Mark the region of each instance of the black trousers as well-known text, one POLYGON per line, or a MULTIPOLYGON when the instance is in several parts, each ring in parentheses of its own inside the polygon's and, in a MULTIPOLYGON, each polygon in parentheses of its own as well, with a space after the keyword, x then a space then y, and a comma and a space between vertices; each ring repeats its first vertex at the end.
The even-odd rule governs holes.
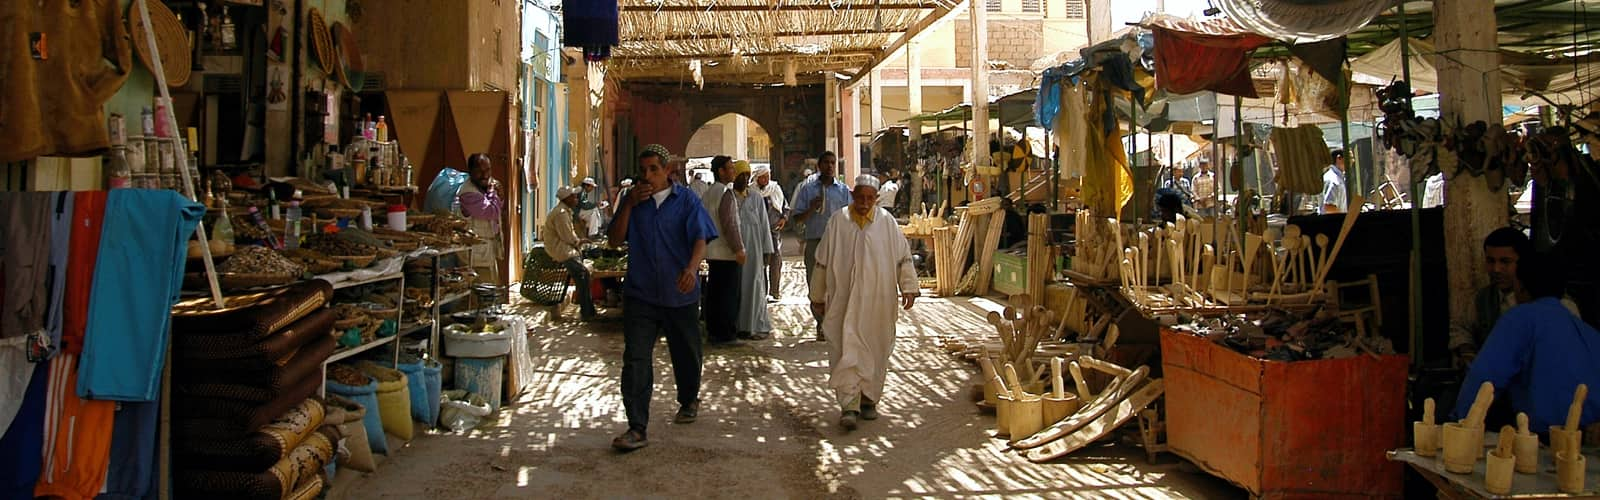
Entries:
POLYGON ((649 408, 654 386, 653 351, 658 339, 665 334, 672 362, 678 402, 683 406, 698 400, 702 374, 702 341, 699 331, 697 306, 693 304, 674 308, 661 307, 628 296, 624 305, 624 360, 621 381, 624 406, 630 429, 645 433, 649 422, 649 408))
POLYGON ((741 286, 740 278, 741 270, 737 262, 732 260, 708 260, 709 271, 706 285, 704 289, 705 319, 708 340, 715 343, 734 341, 737 337, 737 317, 739 309, 741 286))

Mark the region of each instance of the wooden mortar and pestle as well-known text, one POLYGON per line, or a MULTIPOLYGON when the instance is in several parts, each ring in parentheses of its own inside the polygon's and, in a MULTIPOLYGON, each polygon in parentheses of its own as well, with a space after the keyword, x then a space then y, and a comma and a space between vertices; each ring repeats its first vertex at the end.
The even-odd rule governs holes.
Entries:
POLYGON ((996 375, 991 382, 996 388, 996 425, 994 437, 999 438, 1010 438, 1009 421, 1009 416, 1011 405, 1013 399, 1011 391, 1006 385, 999 375, 996 375))
POLYGON ((1012 399, 1008 413, 1009 442, 1014 442, 1032 436, 1044 427, 1043 408, 1042 396, 1025 392, 1017 375, 1014 365, 1008 363, 1005 367, 1005 375, 1008 386, 1014 388, 1011 392, 1012 399))
POLYGON ((1414 434, 1414 447, 1416 455, 1424 457, 1434 457, 1439 454, 1440 446, 1440 425, 1435 422, 1436 404, 1432 397, 1424 400, 1424 413, 1421 421, 1413 422, 1414 434))
POLYGON ((1472 472, 1478 459, 1482 456, 1484 435, 1483 422, 1488 409, 1494 398, 1494 389, 1492 383, 1486 381, 1480 387, 1466 418, 1459 422, 1445 423, 1442 428, 1442 460, 1448 473, 1467 474, 1472 472))
POLYGON ((1497 446, 1485 454, 1486 467, 1485 478, 1485 488, 1488 492, 1498 495, 1510 493, 1516 458, 1513 452, 1515 436, 1515 430, 1511 425, 1506 425, 1500 430, 1497 446))
POLYGON ((1526 413, 1519 412, 1517 416, 1518 429, 1514 441, 1513 451, 1516 458, 1515 472, 1526 474, 1534 474, 1538 472, 1539 464, 1539 440, 1537 435, 1532 433, 1529 427, 1529 418, 1526 413))
POLYGON ((1047 425, 1053 424, 1073 414, 1082 406, 1083 402, 1077 394, 1066 393, 1063 375, 1063 367, 1066 359, 1062 357, 1054 357, 1051 361, 1052 392, 1044 397, 1043 408, 1043 422, 1047 425))
POLYGON ((1565 450, 1555 453, 1555 458, 1557 473, 1557 485, 1559 490, 1564 493, 1575 494, 1583 493, 1585 489, 1586 459, 1583 455, 1574 451, 1565 450))
POLYGON ((999 374, 995 369, 987 347, 984 347, 981 356, 978 358, 981 369, 984 382, 983 387, 983 401, 988 407, 992 408, 997 407, 998 403, 996 398, 998 391, 1002 384, 999 381, 999 374))
POLYGON ((1579 426, 1582 408, 1587 396, 1587 386, 1581 383, 1576 389, 1574 399, 1570 407, 1564 428, 1552 426, 1550 430, 1553 454, 1556 465, 1558 489, 1562 492, 1572 494, 1582 493, 1585 489, 1586 459, 1581 453, 1582 432, 1579 426))
POLYGON ((1551 446, 1554 455, 1564 451, 1571 451, 1574 456, 1580 455, 1580 450, 1582 439, 1582 431, 1579 427, 1583 405, 1587 396, 1587 388, 1585 384, 1579 384, 1575 390, 1574 399, 1569 407, 1566 421, 1564 426, 1551 426, 1549 430, 1551 446))

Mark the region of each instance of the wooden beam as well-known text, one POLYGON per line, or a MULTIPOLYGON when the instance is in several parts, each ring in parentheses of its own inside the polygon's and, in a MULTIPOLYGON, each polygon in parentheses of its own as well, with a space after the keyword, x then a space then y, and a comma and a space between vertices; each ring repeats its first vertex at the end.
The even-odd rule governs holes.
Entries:
MULTIPOLYGON (((868 63, 862 66, 860 70, 845 83, 846 86, 854 86, 863 78, 875 70, 891 57, 894 53, 931 26, 939 22, 958 10, 941 6, 937 8, 908 29, 902 36, 892 43, 876 53, 868 63)), ((969 5, 971 1, 961 2, 961 5, 969 5)))
POLYGON ((623 5, 620 12, 645 14, 654 13, 715 13, 738 12, 802 12, 835 11, 914 10, 943 9, 930 3, 922 4, 899 4, 845 3, 837 6, 825 4, 739 5, 714 4, 705 6, 691 5, 623 5))
POLYGON ((791 31, 783 31, 772 33, 750 34, 740 34, 723 32, 717 33, 680 34, 655 37, 623 38, 625 42, 681 41, 763 37, 792 37, 815 36, 837 36, 883 34, 898 33, 898 31, 881 29, 846 29, 844 30, 791 31))
POLYGON ((794 57, 798 58, 819 57, 871 57, 880 51, 869 49, 852 49, 850 50, 836 51, 810 54, 793 51, 779 51, 735 54, 727 53, 705 54, 641 55, 613 54, 613 60, 678 60, 701 59, 717 59, 735 57, 794 57))

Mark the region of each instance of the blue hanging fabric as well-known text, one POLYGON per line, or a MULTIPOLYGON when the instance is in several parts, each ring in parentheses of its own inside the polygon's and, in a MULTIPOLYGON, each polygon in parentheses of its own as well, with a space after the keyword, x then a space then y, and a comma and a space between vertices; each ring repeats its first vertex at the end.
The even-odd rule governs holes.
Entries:
POLYGON ((563 7, 563 45, 569 47, 579 47, 583 49, 587 61, 598 61, 609 57, 611 47, 620 44, 619 29, 619 9, 617 0, 586 0, 579 2, 566 2, 563 7))

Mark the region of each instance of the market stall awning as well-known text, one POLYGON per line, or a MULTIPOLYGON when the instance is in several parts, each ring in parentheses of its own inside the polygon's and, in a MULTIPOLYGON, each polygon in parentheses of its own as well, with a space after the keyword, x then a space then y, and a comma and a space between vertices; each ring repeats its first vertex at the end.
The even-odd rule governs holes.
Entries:
POLYGON ((1031 88, 997 98, 991 107, 991 111, 1000 121, 1001 125, 1009 128, 1038 126, 1033 107, 1039 93, 1037 88, 1031 88))
POLYGON ((608 71, 624 79, 704 83, 785 83, 814 82, 821 78, 820 72, 835 71, 856 75, 880 63, 909 39, 951 13, 953 2, 929 0, 840 0, 816 1, 724 0, 620 0, 620 44, 613 49, 608 71))
MULTIPOLYGON (((1535 105, 1544 103, 1545 98, 1561 104, 1581 105, 1596 99, 1597 93, 1591 88, 1600 68, 1593 58, 1549 58, 1501 49, 1501 90, 1505 104, 1535 105)), ((1359 82, 1382 85, 1401 78, 1403 60, 1401 44, 1398 38, 1355 59, 1352 63, 1352 71, 1357 74, 1359 82)), ((1411 38, 1408 43, 1412 89, 1426 92, 1437 92, 1438 84, 1436 69, 1441 56, 1430 41, 1411 38)))
POLYGON ((914 121, 920 121, 926 126, 938 122, 945 123, 966 121, 972 118, 971 107, 973 106, 969 103, 963 103, 941 111, 924 113, 906 119, 904 123, 910 123, 914 121))

